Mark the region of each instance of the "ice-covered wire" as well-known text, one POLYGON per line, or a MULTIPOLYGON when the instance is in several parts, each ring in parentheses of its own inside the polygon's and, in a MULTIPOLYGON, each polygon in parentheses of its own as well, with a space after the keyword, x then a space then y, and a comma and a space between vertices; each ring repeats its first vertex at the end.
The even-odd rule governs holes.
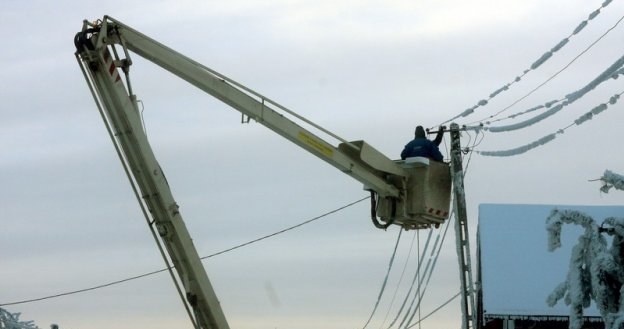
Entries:
MULTIPOLYGON (((530 112, 543 108, 550 108, 549 110, 524 121, 514 124, 503 126, 486 127, 482 122, 476 126, 464 126, 463 129, 467 131, 478 131, 485 130, 491 132, 506 132, 525 128, 541 121, 559 112, 562 108, 571 104, 582 97, 602 83, 609 79, 618 79, 620 75, 624 75, 624 56, 622 56, 600 74, 593 80, 580 89, 565 96, 563 99, 551 101, 543 105, 538 106, 519 113, 522 114, 530 112)), ((597 108, 577 120, 577 125, 579 120, 584 121, 591 118, 592 113, 596 114, 607 107, 603 104, 597 108)), ((615 101, 620 95, 615 95, 615 101)), ((490 122, 486 122, 488 125, 490 122)))
POLYGON ((496 151, 475 151, 479 154, 485 156, 491 156, 500 157, 513 156, 525 153, 535 148, 550 142, 555 139, 557 134, 563 134, 566 130, 575 125, 580 125, 606 110, 608 107, 607 103, 610 105, 614 105, 624 93, 624 91, 617 94, 613 95, 608 102, 597 105, 589 111, 578 118, 572 123, 554 133, 545 136, 537 140, 525 145, 511 149, 496 151))
MULTIPOLYGON (((399 325, 399 328, 403 326, 407 320, 407 326, 413 317, 413 313, 409 321, 407 319, 410 314, 410 310, 416 301, 419 300, 413 312, 415 312, 419 310, 420 304, 425 294, 434 269, 436 265, 450 225, 450 220, 447 220, 445 226, 444 233, 439 232, 432 247, 426 267, 422 272, 423 274, 421 280, 421 274, 422 262, 427 254, 431 239, 432 230, 430 230, 423 252, 419 254, 419 259, 418 266, 411 285, 399 310, 393 320, 387 328, 389 329, 393 327, 403 312, 405 306, 410 297, 411 293, 416 282, 418 283, 418 289, 405 313, 402 320, 399 325), (426 280, 424 287, 422 282, 426 280)), ((449 216, 449 218, 454 216, 454 210, 449 216)))
MULTIPOLYGON (((441 123, 440 126, 459 118, 466 117, 474 113, 478 107, 482 107, 488 104, 490 100, 503 92, 508 90, 514 84, 519 82, 527 74, 531 71, 535 70, 552 57, 554 53, 556 53, 568 44, 569 40, 583 30, 588 24, 592 20, 600 13, 601 8, 604 8, 612 2, 612 0, 605 0, 599 8, 590 13, 587 19, 578 24, 571 34, 557 43, 556 45, 531 64, 530 68, 524 70, 523 73, 516 77, 510 82, 507 83, 490 94, 486 99, 482 99, 474 105, 448 120, 441 123)), ((529 93, 529 95, 551 80, 562 71, 566 69, 579 57, 587 51, 587 49, 565 67, 534 90, 529 93)), ((522 98, 498 113, 497 115, 516 104, 520 101, 529 96, 527 95, 522 98)), ((623 19, 620 19, 616 25, 611 28, 595 42, 594 44, 600 40, 618 24, 623 19)))
MULTIPOLYGON (((552 80, 561 73, 567 69, 577 60, 601 40, 624 20, 624 16, 622 16, 615 24, 606 31, 597 39, 593 42, 580 53, 576 56, 562 68, 556 72, 536 87, 523 96, 518 99, 506 107, 492 115, 491 115, 484 119, 471 123, 469 124, 473 124, 475 123, 493 119, 514 106, 531 95, 552 80)), ((519 115, 525 114, 531 112, 531 110, 528 110, 521 113, 508 117, 509 118, 514 118, 519 115)), ((534 109, 542 108, 544 106, 540 106, 534 109)))
POLYGON ((429 230, 429 232, 422 255, 420 254, 417 256, 419 257, 416 271, 409 289, 405 296, 405 298, 398 311, 394 319, 393 319, 388 327, 388 329, 394 326, 394 325, 400 316, 410 296, 415 284, 417 281, 419 274, 421 270, 422 262, 429 246, 433 230, 429 230))
POLYGON ((620 70, 624 65, 624 55, 617 60, 609 67, 593 80, 584 87, 570 94, 566 95, 567 102, 571 103, 582 97, 592 90, 596 88, 600 84, 610 78, 617 77, 620 70))
POLYGON ((561 103, 527 120, 522 121, 517 123, 503 126, 497 126, 486 128, 485 129, 489 131, 494 133, 499 132, 505 132, 517 130, 522 129, 537 123, 547 118, 548 118, 562 110, 564 106, 570 103, 561 103))
POLYGON ((555 139, 556 137, 556 133, 552 133, 541 138, 528 144, 515 148, 506 150, 494 151, 477 151, 477 155, 478 154, 485 156, 489 156, 504 157, 517 155, 525 153, 537 147, 545 144, 555 139))
MULTIPOLYGON (((429 271, 425 270, 423 278, 425 281, 424 286, 421 293, 416 305, 410 317, 405 326, 405 328, 411 328, 410 324, 417 310, 420 310, 421 303, 426 291, 428 287, 438 260, 440 255, 441 249, 450 226, 450 220, 448 220, 443 234, 439 245, 437 244, 440 237, 438 234, 438 239, 436 239, 436 246, 435 244, 430 256, 433 261, 429 271), (437 250, 435 249, 437 245, 437 250)), ((454 210, 451 216, 457 220, 456 212, 455 214, 454 210)), ((420 323, 421 319, 416 323, 420 323)), ((422 281, 420 284, 422 285, 422 281)))
POLYGON ((384 317, 384 318, 379 327, 381 329, 385 323, 390 313, 396 299, 400 287, 402 282, 410 260, 413 249, 414 243, 416 240, 418 230, 415 230, 411 241, 409 250, 405 260, 401 274, 397 283, 394 291, 393 296, 389 304, 388 309, 384 317))
POLYGON ((374 315, 378 307, 385 290, 390 273, 393 266, 394 261, 403 230, 404 229, 400 229, 397 238, 392 255, 390 259, 386 275, 384 279, 374 307, 368 319, 362 328, 363 329, 367 327, 374 315))
POLYGON ((561 111, 565 107, 572 104, 577 100, 581 98, 604 82, 610 79, 617 79, 622 72, 624 64, 624 56, 622 56, 591 81, 581 88, 571 93, 566 95, 562 101, 558 101, 555 106, 550 102, 542 106, 535 107, 521 113, 526 113, 541 108, 549 108, 549 109, 529 119, 513 124, 501 126, 484 127, 484 130, 495 133, 512 131, 522 129, 542 121, 561 111))
MULTIPOLYGON (((466 125, 473 125, 477 123, 483 126, 488 126, 494 123, 510 119, 514 119, 523 115, 540 110, 540 109, 549 108, 553 105, 563 102, 565 98, 561 99, 548 101, 544 104, 538 105, 525 110, 520 111, 502 118, 497 119, 493 120, 487 120, 485 119, 469 123, 466 125)), ((488 119, 495 117, 495 115, 488 117, 488 119)))

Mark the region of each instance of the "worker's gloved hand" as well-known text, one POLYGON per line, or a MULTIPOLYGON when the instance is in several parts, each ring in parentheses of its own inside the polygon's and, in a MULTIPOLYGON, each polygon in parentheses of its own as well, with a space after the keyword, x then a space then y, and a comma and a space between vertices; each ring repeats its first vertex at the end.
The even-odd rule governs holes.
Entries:
POLYGON ((444 130, 447 128, 444 126, 440 126, 437 133, 435 138, 434 141, 433 141, 436 146, 439 146, 441 143, 443 138, 444 132, 444 130))

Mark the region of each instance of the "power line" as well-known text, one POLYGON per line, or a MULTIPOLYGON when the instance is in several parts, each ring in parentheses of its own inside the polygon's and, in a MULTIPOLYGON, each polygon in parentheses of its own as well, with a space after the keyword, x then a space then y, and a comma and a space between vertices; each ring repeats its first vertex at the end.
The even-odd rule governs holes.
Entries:
POLYGON ((374 315, 379 305, 381 299, 385 290, 386 285, 392 268, 400 240, 403 229, 400 229, 397 238, 395 246, 389 263, 387 272, 381 287, 377 300, 369 318, 363 327, 363 329, 367 327, 374 315))
POLYGON ((428 314, 423 317, 417 322, 413 324, 406 328, 411 328, 419 324, 426 319, 447 305, 456 298, 461 295, 461 292, 459 292, 453 296, 444 303, 438 307, 428 314))
MULTIPOLYGON (((462 117, 466 117, 474 113, 477 108, 485 106, 489 103, 489 101, 503 92, 508 90, 513 84, 520 82, 523 77, 530 72, 535 70, 553 56, 553 54, 557 52, 567 45, 570 39, 571 38, 579 33, 587 26, 589 21, 594 19, 600 12, 601 8, 604 8, 612 2, 612 0, 605 0, 599 8, 590 13, 587 19, 578 24, 572 33, 558 43, 548 51, 543 54, 540 58, 533 62, 530 68, 524 70, 522 74, 516 77, 510 82, 499 88, 490 94, 487 99, 482 99, 473 106, 465 110, 459 114, 439 124, 443 125, 454 120, 462 117)), ((508 107, 509 108, 529 95, 526 96, 508 107)), ((542 86, 538 86, 537 90, 542 86)), ((534 92, 535 91, 531 91, 530 94, 534 92)), ((548 79, 544 84, 548 82, 548 79)), ((555 76, 560 73, 558 72, 555 76)))
MULTIPOLYGON (((130 281, 135 280, 171 270, 173 266, 166 268, 127 278, 87 288, 75 290, 43 297, 36 298, 19 301, 4 303, 0 303, 0 307, 36 302, 85 292, 96 290, 130 281)), ((338 208, 300 223, 276 232, 235 246, 200 258, 203 259, 202 260, 226 253, 249 245, 286 232, 318 220, 345 209, 370 198, 370 196, 367 196, 338 208)))
POLYGON ((422 258, 420 253, 418 253, 418 258, 416 270, 412 279, 412 281, 403 301, 396 315, 389 325, 388 329, 393 327, 398 320, 405 307, 414 287, 416 282, 418 281, 418 277, 422 267, 422 262, 429 246, 429 245, 433 230, 429 230, 429 232, 425 246, 424 250, 422 252, 422 258))
POLYGON ((327 216, 340 211, 363 201, 370 198, 370 196, 368 196, 350 203, 346 205, 323 214, 303 222, 298 224, 279 231, 238 245, 227 249, 201 258, 204 259, 216 256, 226 252, 232 251, 239 248, 252 244, 271 237, 281 234, 299 227, 327 216))
POLYGON ((468 124, 468 125, 494 118, 511 108, 534 93, 535 92, 552 80, 565 70, 569 68, 572 64, 588 51, 614 29, 624 20, 624 16, 622 16, 616 23, 605 32, 596 40, 593 42, 580 53, 576 56, 562 68, 556 72, 543 82, 523 96, 518 99, 511 104, 496 113, 485 118, 468 124))
MULTIPOLYGON (((409 250, 406 257, 402 272, 396 286, 390 303, 389 304, 388 309, 381 324, 379 328, 381 329, 386 321, 394 304, 396 298, 403 279, 412 253, 414 242, 416 239, 418 230, 415 230, 411 241, 409 250)), ((419 254, 420 245, 417 249, 418 249, 417 253, 419 254)))
POLYGON ((50 299, 56 298, 64 296, 76 294, 99 289, 119 284, 148 276, 167 271, 170 270, 167 268, 159 270, 116 281, 88 288, 71 291, 43 297, 13 302, 5 303, 0 304, 0 306, 6 306, 22 304, 35 302, 50 299))
MULTIPOLYGON (((430 255, 428 263, 424 270, 422 279, 419 283, 419 291, 422 284, 425 279, 426 279, 425 283, 416 305, 412 312, 412 314, 406 324, 408 327, 410 323, 415 315, 417 310, 420 310, 421 303, 423 299, 425 293, 428 287, 438 260, 442 247, 450 225, 450 220, 447 220, 446 226, 442 235, 442 239, 438 246, 438 241, 440 237, 440 233, 439 232, 430 255), (433 261, 429 267, 429 261, 433 261)), ((456 211, 455 213, 454 209, 451 215, 457 220, 456 211)), ((409 312, 409 308, 406 314, 406 319, 409 312)), ((412 305, 416 299, 415 295, 412 305)))
POLYGON ((491 156, 502 157, 513 156, 525 153, 535 148, 550 142, 555 139, 558 134, 563 134, 568 129, 575 125, 580 125, 607 109, 608 105, 606 104, 614 105, 623 94, 624 96, 624 91, 612 96, 607 103, 599 104, 567 126, 528 144, 511 149, 495 151, 475 151, 482 156, 491 156))
MULTIPOLYGON (((565 96, 565 100, 551 109, 530 119, 524 121, 513 125, 499 126, 491 128, 483 127, 483 125, 476 126, 464 127, 465 130, 477 130, 475 131, 488 130, 491 132, 504 132, 514 130, 522 129, 541 121, 547 118, 586 95, 604 82, 610 79, 618 79, 620 75, 624 74, 624 56, 623 55, 594 79, 582 88, 565 96)), ((511 149, 496 151, 477 151, 477 153, 486 156, 511 156, 518 155, 550 142, 556 138, 557 134, 562 134, 569 128, 574 125, 579 125, 592 118, 607 109, 607 104, 614 105, 624 92, 614 95, 606 102, 596 106, 567 126, 530 143, 511 149)), ((619 20, 620 21, 624 20, 624 16, 619 20)))
MULTIPOLYGON (((400 317, 409 299, 415 284, 418 283, 418 288, 399 325, 399 327, 410 325, 405 323, 410 313, 410 309, 414 306, 414 302, 418 299, 418 303, 414 310, 415 313, 419 308, 421 302, 430 280, 445 239, 450 223, 449 219, 445 224, 444 232, 442 233, 439 231, 437 235, 424 270, 422 271, 423 275, 422 280, 420 277, 423 262, 428 251, 432 236, 433 230, 430 230, 425 243, 424 250, 418 254, 418 265, 409 289, 396 315, 387 328, 389 329, 393 327, 400 317), (422 285, 426 278, 424 286, 422 285)), ((449 216, 453 216, 454 212, 449 216)))

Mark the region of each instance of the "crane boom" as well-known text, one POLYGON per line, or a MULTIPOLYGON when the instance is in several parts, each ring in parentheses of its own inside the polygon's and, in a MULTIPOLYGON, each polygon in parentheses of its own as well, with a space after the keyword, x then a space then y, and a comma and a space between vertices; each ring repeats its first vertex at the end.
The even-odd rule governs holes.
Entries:
POLYGON ((359 181, 374 195, 373 202, 379 197, 379 217, 387 223, 383 226, 376 221, 377 213, 372 216, 376 226, 384 228, 393 223, 409 228, 421 228, 439 224, 448 216, 450 189, 450 172, 447 164, 425 161, 406 163, 390 159, 363 141, 348 142, 280 105, 108 16, 94 23, 84 21, 82 30, 76 34, 74 41, 77 50, 75 54, 139 202, 153 231, 157 231, 166 252, 165 259, 170 258, 178 275, 173 279, 184 287, 184 301, 196 329, 229 329, 228 324, 169 186, 144 131, 136 96, 132 92, 129 76, 132 52, 152 62, 227 104, 359 181), (340 141, 337 147, 286 117, 289 115, 340 141))
MULTIPOLYGON (((117 44, 134 53, 154 63, 225 103, 322 159, 376 191, 382 197, 399 197, 400 192, 398 188, 383 179, 386 172, 394 175, 408 176, 401 167, 367 144, 363 145, 364 153, 351 143, 343 142, 343 148, 347 147, 354 148, 358 154, 366 157, 358 159, 325 141, 313 133, 292 121, 269 106, 272 102, 268 99, 258 94, 251 94, 249 89, 242 89, 241 85, 230 79, 181 54, 110 17, 105 17, 99 28, 96 39, 90 39, 95 49, 102 51, 106 46, 117 44)), ((127 60, 124 65, 132 64, 127 60)))
MULTIPOLYGON (((186 226, 163 173, 153 152, 143 129, 135 96, 129 94, 116 67, 124 65, 115 59, 107 45, 103 44, 99 48, 88 46, 82 49, 78 49, 76 54, 112 139, 133 186, 137 186, 141 196, 139 201, 142 207, 147 209, 148 221, 154 225, 178 275, 178 279, 184 287, 186 295, 183 302, 193 310, 191 317, 196 328, 211 329, 229 329, 227 321, 186 226)), ((95 37, 99 34, 88 27, 85 31, 91 31, 95 37)), ((102 34, 102 39, 106 39, 106 34, 102 34)))

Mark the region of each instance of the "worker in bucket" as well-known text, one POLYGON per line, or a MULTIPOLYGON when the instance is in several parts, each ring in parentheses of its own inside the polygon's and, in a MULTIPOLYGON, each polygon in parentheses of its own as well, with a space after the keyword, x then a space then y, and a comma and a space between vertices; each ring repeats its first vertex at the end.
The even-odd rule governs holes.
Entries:
POLYGON ((434 141, 431 141, 426 137, 425 130, 422 126, 417 126, 415 132, 415 138, 406 145, 401 153, 401 159, 404 160, 410 157, 425 157, 437 161, 443 161, 443 157, 439 150, 438 146, 441 142, 444 128, 441 126, 434 141))

